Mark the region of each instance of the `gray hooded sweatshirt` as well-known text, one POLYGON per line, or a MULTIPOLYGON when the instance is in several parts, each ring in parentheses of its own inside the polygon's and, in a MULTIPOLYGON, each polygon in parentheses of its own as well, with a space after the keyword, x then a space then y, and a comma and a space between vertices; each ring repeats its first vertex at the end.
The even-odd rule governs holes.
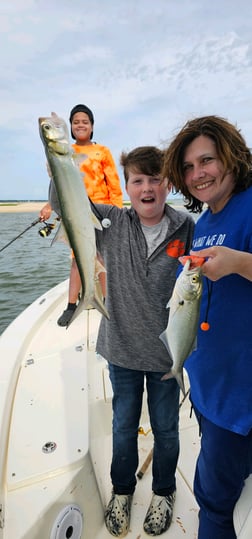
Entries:
POLYGON ((166 239, 148 256, 147 243, 137 214, 133 208, 125 208, 121 209, 114 206, 96 204, 95 206, 101 217, 108 217, 111 221, 111 226, 100 231, 96 231, 97 246, 104 260, 107 273, 106 279, 107 285, 106 306, 110 316, 109 320, 103 317, 100 324, 97 343, 97 352, 112 364, 131 369, 145 371, 169 372, 172 362, 165 346, 158 337, 167 325, 169 311, 166 306, 175 285, 177 269, 179 265, 178 256, 189 253, 193 236, 194 222, 191 216, 185 212, 176 210, 169 206, 165 205, 165 212, 168 219, 166 239))

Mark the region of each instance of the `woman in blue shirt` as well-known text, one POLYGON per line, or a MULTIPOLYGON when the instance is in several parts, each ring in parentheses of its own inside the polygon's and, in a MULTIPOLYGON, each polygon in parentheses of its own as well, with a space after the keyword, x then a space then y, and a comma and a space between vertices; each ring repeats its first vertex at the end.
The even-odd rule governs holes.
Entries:
POLYGON ((204 283, 197 343, 197 348, 186 361, 185 367, 189 374, 192 403, 201 428, 201 448, 197 463, 194 484, 195 495, 200 508, 198 539, 235 539, 236 535, 233 526, 233 509, 240 495, 246 478, 251 471, 252 449, 252 333, 251 329, 252 313, 252 166, 251 153, 238 129, 223 118, 214 115, 190 120, 175 137, 166 152, 164 168, 164 174, 184 196, 188 210, 201 213, 204 203, 208 206, 197 222, 194 235, 193 253, 207 258, 203 267, 204 283))

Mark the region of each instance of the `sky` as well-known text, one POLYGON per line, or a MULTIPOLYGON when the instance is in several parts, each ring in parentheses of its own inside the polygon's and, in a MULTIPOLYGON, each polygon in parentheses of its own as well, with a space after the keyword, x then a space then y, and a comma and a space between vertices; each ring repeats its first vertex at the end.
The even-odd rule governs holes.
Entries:
POLYGON ((93 140, 109 147, 118 169, 125 198, 124 181, 119 161, 121 152, 143 145, 166 147, 186 121, 197 116, 216 114, 226 118, 240 129, 248 144, 252 148, 252 28, 252 0, 91 0, 9 0, 0 4, 0 161, 1 165, 0 200, 47 200, 49 181, 45 166, 46 158, 38 127, 38 118, 55 112, 69 124, 69 112, 75 104, 84 103, 92 109, 95 119, 93 140))

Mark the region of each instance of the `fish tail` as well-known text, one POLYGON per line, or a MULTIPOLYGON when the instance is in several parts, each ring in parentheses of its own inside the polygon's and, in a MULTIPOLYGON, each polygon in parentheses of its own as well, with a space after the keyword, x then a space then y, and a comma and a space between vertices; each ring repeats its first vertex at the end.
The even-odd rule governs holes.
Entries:
POLYGON ((89 301, 87 302, 85 299, 85 295, 81 297, 72 317, 70 321, 69 322, 67 327, 69 327, 71 324, 78 316, 83 310, 86 310, 94 308, 98 310, 102 315, 109 319, 109 315, 107 310, 100 296, 95 294, 93 298, 89 301))
POLYGON ((161 379, 161 381, 169 379, 174 378, 176 379, 179 386, 182 392, 184 397, 185 397, 186 393, 184 382, 183 371, 181 372, 174 373, 171 368, 171 370, 170 372, 165 374, 161 379))
POLYGON ((87 297, 83 295, 80 300, 72 318, 71 321, 77 316, 80 311, 84 309, 86 310, 91 308, 95 308, 96 309, 104 316, 108 319, 110 318, 107 310, 104 303, 104 298, 102 292, 101 284, 99 280, 98 279, 95 283, 94 292, 92 296, 87 297))
POLYGON ((182 392, 184 397, 185 397, 186 393, 184 382, 183 369, 182 371, 177 373, 174 375, 182 392))
POLYGON ((107 310, 103 302, 100 301, 100 298, 95 296, 91 302, 92 306, 97 309, 100 313, 108 319, 110 318, 107 310))

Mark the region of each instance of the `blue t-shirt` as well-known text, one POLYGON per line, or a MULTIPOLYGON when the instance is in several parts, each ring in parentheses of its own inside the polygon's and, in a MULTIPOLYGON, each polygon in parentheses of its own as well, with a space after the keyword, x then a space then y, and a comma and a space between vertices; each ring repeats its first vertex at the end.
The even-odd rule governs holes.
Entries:
MULTIPOLYGON (((241 434, 246 435, 252 427, 252 282, 236 274, 233 274, 212 282, 204 277, 203 293, 199 324, 206 319, 207 306, 210 292, 210 301, 208 315, 209 331, 202 331, 199 327, 197 341, 197 348, 185 362, 185 367, 189 375, 192 401, 201 413, 216 425, 241 434)), ((214 215, 210 210, 206 210, 197 222, 194 234, 193 251, 216 245, 220 245, 252 253, 252 187, 245 191, 234 195, 222 210, 214 215)))

